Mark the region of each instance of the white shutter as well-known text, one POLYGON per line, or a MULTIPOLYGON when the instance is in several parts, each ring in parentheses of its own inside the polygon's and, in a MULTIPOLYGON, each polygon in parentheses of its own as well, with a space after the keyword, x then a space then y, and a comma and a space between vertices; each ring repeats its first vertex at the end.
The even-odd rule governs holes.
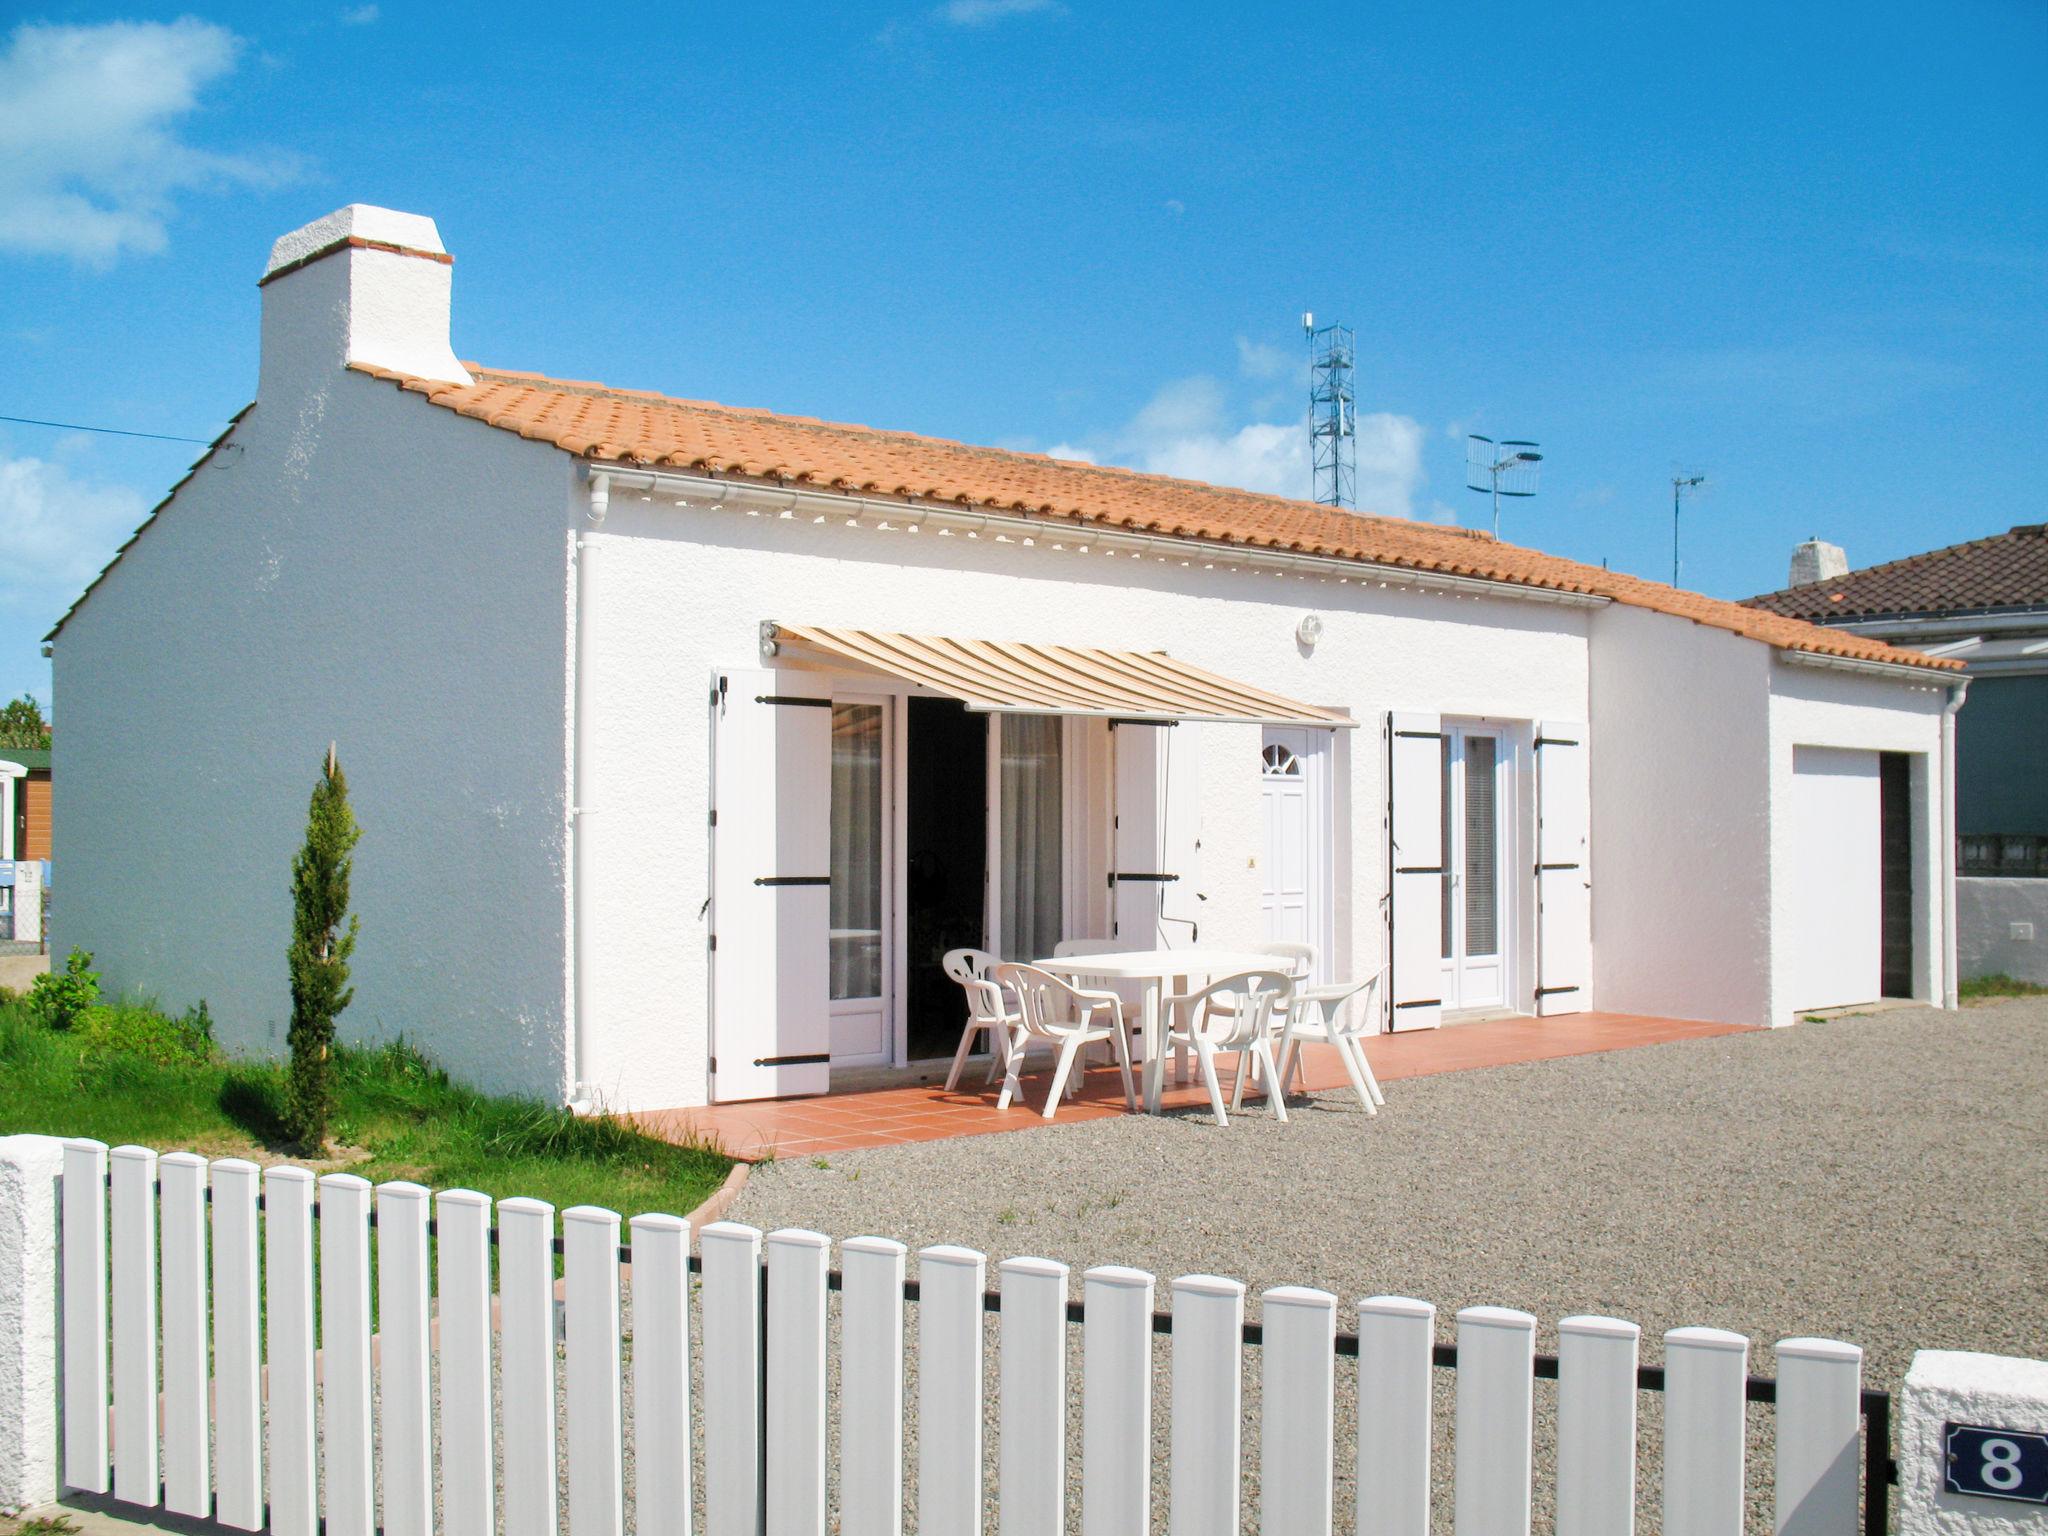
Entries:
POLYGON ((1114 936, 1124 948, 1185 947, 1198 941, 1200 928, 1199 847, 1200 754, 1198 732, 1191 727, 1118 720, 1111 725, 1115 771, 1115 840, 1111 874, 1114 936))
POLYGON ((712 1098, 719 1102, 825 1092, 829 1085, 830 1034, 828 969, 830 764, 831 708, 826 689, 814 677, 763 670, 734 670, 716 676, 713 693, 712 1098))
POLYGON ((1391 1027, 1396 1030, 1431 1028, 1441 1025, 1443 860, 1442 833, 1442 732, 1440 715, 1397 713, 1388 716, 1388 762, 1390 857, 1390 970, 1391 1027))
POLYGON ((1538 915, 1537 1015, 1546 1016, 1587 1011, 1591 1006, 1589 815, 1589 763, 1586 727, 1578 722, 1540 721, 1536 737, 1538 845, 1535 875, 1538 915))

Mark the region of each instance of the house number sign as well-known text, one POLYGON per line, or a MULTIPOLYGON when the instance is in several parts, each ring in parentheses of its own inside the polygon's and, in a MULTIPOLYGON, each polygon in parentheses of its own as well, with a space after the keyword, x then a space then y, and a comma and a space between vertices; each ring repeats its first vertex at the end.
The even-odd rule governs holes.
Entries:
POLYGON ((2023 1432, 1950 1422, 1944 1425, 1944 1487, 1954 1493, 2048 1505, 2048 1433, 2023 1432))

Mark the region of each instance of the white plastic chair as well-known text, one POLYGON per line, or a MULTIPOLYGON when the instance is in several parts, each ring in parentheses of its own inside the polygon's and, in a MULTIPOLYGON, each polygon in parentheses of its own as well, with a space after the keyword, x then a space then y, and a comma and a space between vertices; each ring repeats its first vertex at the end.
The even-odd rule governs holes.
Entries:
POLYGON ((1005 1006, 1001 989, 989 980, 989 970, 999 962, 988 952, 968 947, 947 951, 941 962, 947 976, 961 986, 967 998, 968 1015, 945 1085, 945 1092, 954 1092, 978 1036, 986 1031, 991 1059, 986 1081, 993 1081, 1006 1065, 1011 1029, 1020 1021, 1016 1011, 1005 1006))
MULTIPOLYGON (((1073 958, 1099 954, 1123 952, 1127 946, 1117 939, 1064 939, 1056 943, 1053 949, 1054 958, 1073 958)), ((1133 994, 1129 983, 1119 984, 1103 977, 1103 986, 1091 990, 1114 991, 1123 1000, 1122 1015, 1127 1031, 1137 1032, 1142 1012, 1142 1002, 1133 994)))
MULTIPOLYGON (((1190 1047, 1196 1054, 1218 1126, 1229 1123, 1214 1062, 1219 1051, 1239 1054, 1238 1077, 1240 1084, 1253 1062, 1264 1071, 1267 1083, 1280 1083, 1274 1052, 1275 1018, 1284 1019, 1295 990, 1294 978, 1281 969, 1252 971, 1225 978, 1195 992, 1172 999, 1167 1044, 1190 1047)), ((1277 1121, 1288 1121, 1283 1093, 1268 1094, 1277 1121)))
POLYGON ((1014 994, 1019 1004, 1020 1022, 1011 1028, 1007 1071, 997 1108, 1007 1108, 1020 1091, 1019 1075, 1030 1038, 1040 1038, 1058 1045, 1058 1057, 1042 1116, 1050 1121, 1072 1077, 1075 1060, 1092 1044, 1107 1043, 1112 1047, 1122 1078, 1127 1110, 1137 1111, 1127 1036, 1122 1021, 1122 1001, 1115 993, 1084 991, 1035 966, 1001 963, 990 972, 990 981, 1014 994))
POLYGON ((1280 1083, 1291 1082, 1300 1065, 1299 1045, 1306 1040, 1323 1040, 1335 1049, 1367 1115, 1374 1116, 1386 1100, 1363 1048, 1363 1037, 1377 1032, 1381 992, 1387 972, 1385 966, 1364 982, 1340 983, 1298 990, 1282 1027, 1279 1054, 1280 1083))
POLYGON ((1268 956, 1285 961, 1284 967, 1298 984, 1306 984, 1312 977, 1318 956, 1318 950, 1313 944, 1284 941, 1275 941, 1249 945, 1246 952, 1268 956))

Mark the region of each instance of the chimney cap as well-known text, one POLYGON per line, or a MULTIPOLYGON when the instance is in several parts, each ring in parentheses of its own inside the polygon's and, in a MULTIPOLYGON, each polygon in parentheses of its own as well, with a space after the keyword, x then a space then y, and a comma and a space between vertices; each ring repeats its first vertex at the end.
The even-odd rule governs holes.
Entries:
POLYGON ((363 242, 445 261, 449 258, 432 217, 364 204, 350 204, 279 238, 273 245, 264 275, 265 280, 351 242, 363 242))

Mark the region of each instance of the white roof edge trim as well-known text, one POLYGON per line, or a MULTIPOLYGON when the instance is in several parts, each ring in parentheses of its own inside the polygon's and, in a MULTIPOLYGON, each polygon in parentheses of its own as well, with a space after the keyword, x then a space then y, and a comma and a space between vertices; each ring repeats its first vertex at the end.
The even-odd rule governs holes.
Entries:
POLYGON ((1059 524, 1018 514, 876 499, 823 490, 774 487, 742 481, 585 461, 588 476, 605 478, 609 490, 661 491, 682 501, 786 513, 814 508, 822 513, 924 526, 992 532, 1080 547, 1154 552, 1163 559, 1207 558, 1215 562, 1282 569, 1358 582, 1377 581, 1392 585, 1586 609, 1607 607, 1614 599, 1598 594, 1570 592, 1507 581, 1423 571, 1403 566, 1088 525, 1059 524))

